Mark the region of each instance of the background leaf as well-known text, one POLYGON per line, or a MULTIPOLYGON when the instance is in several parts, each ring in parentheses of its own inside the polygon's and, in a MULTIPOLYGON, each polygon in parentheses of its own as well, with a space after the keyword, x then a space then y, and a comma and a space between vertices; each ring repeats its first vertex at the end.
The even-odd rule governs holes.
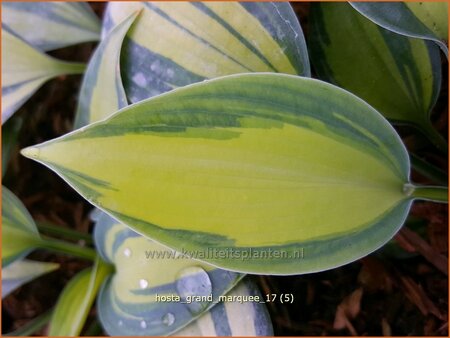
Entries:
POLYGON ((2 38, 1 42, 2 46, 2 124, 43 84, 50 79, 59 75, 66 74, 81 74, 84 70, 83 64, 60 61, 50 57, 40 52, 13 34, 9 32, 2 26, 2 38))
POLYGON ((10 293, 19 287, 29 282, 30 281, 55 270, 59 267, 59 264, 55 263, 40 262, 28 260, 20 260, 14 262, 6 267, 2 268, 2 298, 6 297, 10 293))
POLYGON ((448 2, 381 2, 377 3, 371 2, 349 2, 353 7, 362 14, 377 24, 391 31, 411 37, 427 39, 435 41, 442 49, 448 57, 448 48, 444 41, 448 41, 448 2))
MULTIPOLYGON (((222 302, 217 304, 209 311, 183 329, 177 332, 172 336, 269 336, 273 336, 273 330, 269 315, 264 304, 256 302, 242 302, 235 301, 233 302, 222 302)), ((250 279, 246 278, 230 291, 227 295, 232 297, 257 296, 262 297, 256 286, 252 283, 250 279)))
POLYGON ((42 242, 35 224, 33 220, 26 209, 17 197, 10 191, 6 187, 2 186, 2 264, 4 268, 15 260, 26 255, 27 254, 42 242))
POLYGON ((373 23, 356 11, 348 3, 317 3, 312 6, 311 13, 310 50, 315 69, 319 78, 335 84, 352 92, 372 105, 387 118, 395 122, 413 124, 427 135, 442 149, 446 148, 446 141, 441 138, 434 129, 430 121, 430 112, 434 105, 440 90, 441 74, 439 51, 435 44, 423 40, 410 38, 391 32, 373 23))
POLYGON ((138 13, 134 12, 115 27, 109 33, 101 42, 89 62, 83 81, 78 104, 74 128, 78 128, 91 122, 97 121, 108 116, 128 104, 125 92, 122 85, 119 61, 123 40, 128 30, 135 19, 138 13))
POLYGON ((84 270, 77 274, 65 287, 59 298, 52 317, 49 328, 49 336, 79 336, 100 287, 105 279, 111 272, 111 268, 99 259, 97 259, 93 267, 84 270))
POLYGON ((403 191, 409 175, 409 162, 405 148, 390 124, 366 103, 339 88, 316 80, 280 74, 248 74, 230 76, 186 87, 125 108, 108 119, 94 124, 58 139, 22 151, 24 155, 42 162, 60 175, 93 204, 139 232, 176 250, 236 249, 253 259, 234 259, 204 258, 209 262, 220 267, 245 272, 291 274, 323 270, 344 264, 370 253, 389 240, 400 229, 411 203, 410 190, 403 191), (268 249, 283 251, 278 257, 267 257, 268 249))
POLYGON ((116 269, 114 276, 104 284, 98 299, 98 309, 101 322, 107 333, 111 335, 126 335, 131 336, 154 335, 166 335, 176 331, 196 318, 214 304, 208 301, 184 304, 185 297, 191 295, 207 296, 212 295, 213 303, 221 295, 228 291, 238 282, 242 275, 228 271, 220 270, 204 263, 187 258, 140 235, 103 213, 95 225, 95 240, 97 249, 104 259, 114 265, 116 269), (180 296, 180 300, 171 302, 157 301, 156 294, 163 296, 173 295, 180 296), (154 254, 153 259, 149 254, 154 254))
POLYGON ((309 76, 310 72, 307 51, 302 31, 294 12, 288 3, 226 2, 142 2, 110 2, 104 17, 103 32, 108 32, 112 27, 138 8, 144 9, 130 31, 123 47, 121 67, 125 90, 129 100, 133 103, 170 90, 206 79, 235 73, 258 72, 279 72, 309 76))
POLYGON ((6 26, 12 32, 26 41, 31 45, 41 50, 45 51, 59 48, 83 42, 92 41, 97 41, 100 37, 100 21, 87 3, 77 2, 2 2, 2 24, 6 26))

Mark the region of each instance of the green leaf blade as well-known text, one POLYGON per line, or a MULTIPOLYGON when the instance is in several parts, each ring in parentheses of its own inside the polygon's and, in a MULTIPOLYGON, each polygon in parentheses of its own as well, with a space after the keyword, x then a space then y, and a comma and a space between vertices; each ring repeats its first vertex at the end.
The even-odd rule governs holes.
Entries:
POLYGON ((398 229, 409 206, 402 203, 409 200, 402 190, 409 177, 409 160, 403 144, 389 123, 367 104, 345 91, 320 81, 278 74, 248 74, 231 76, 183 88, 126 108, 108 119, 66 136, 23 151, 24 155, 41 161, 59 174, 92 203, 135 230, 179 251, 183 248, 195 250, 235 248, 246 252, 273 249, 291 251, 317 247, 323 257, 317 260, 313 256, 298 263, 299 257, 285 257, 276 264, 268 258, 248 261, 204 259, 218 266, 239 271, 288 274, 329 268, 348 262, 351 256, 359 258, 366 243, 343 249, 345 259, 326 252, 333 240, 344 241, 346 236, 363 232, 390 217, 395 219, 391 226, 379 232, 379 243, 366 246, 365 253, 376 248, 398 229))
POLYGON ((393 33, 378 26, 357 12, 349 5, 345 3, 322 3, 313 5, 311 14, 310 49, 319 78, 333 83, 354 93, 372 105, 386 117, 395 122, 412 124, 422 129, 426 129, 430 125, 429 114, 435 103, 440 90, 441 72, 439 53, 437 46, 426 41, 410 38, 393 33))
POLYGON ((43 2, 4 2, 2 5, 2 23, 10 30, 33 46, 44 51, 55 49, 83 42, 94 41, 98 40, 100 36, 100 23, 95 14, 87 3, 43 2))
POLYGON ((236 273, 217 269, 209 265, 185 257, 138 234, 122 224, 103 213, 97 221, 94 234, 97 248, 104 259, 115 265, 115 274, 104 285, 98 299, 98 308, 100 320, 107 333, 117 335, 137 336, 148 335, 168 335, 187 325, 211 307, 218 297, 229 291, 243 276, 236 273), (212 301, 194 302, 186 305, 186 295, 212 296, 212 301), (157 300, 157 296, 162 297, 178 296, 179 300, 165 301, 157 300))
POLYGON ((111 272, 111 268, 107 265, 97 258, 94 267, 86 269, 77 274, 65 287, 59 298, 51 319, 49 329, 49 336, 79 336, 95 298, 100 287, 106 278, 111 272))
POLYGON ((29 213, 18 198, 8 189, 2 185, 2 263, 4 267, 10 264, 16 260, 24 256, 34 249, 42 242, 35 224, 29 213))
POLYGON ((130 31, 123 47, 122 70, 125 90, 130 101, 136 102, 172 89, 207 79, 230 74, 250 72, 282 72, 292 74, 310 75, 308 56, 302 30, 290 5, 286 3, 242 3, 232 2, 216 3, 212 2, 180 3, 149 2, 144 3, 110 3, 104 18, 104 28, 106 32, 128 14, 138 8, 143 8, 142 13, 130 31))
POLYGON ((19 287, 43 275, 51 272, 55 270, 60 266, 56 263, 50 263, 33 261, 29 260, 21 260, 12 263, 6 267, 2 268, 2 298, 6 297, 6 296, 19 287))
POLYGON ((81 74, 84 70, 84 65, 76 63, 63 62, 50 57, 35 49, 30 45, 2 27, 2 124, 9 119, 16 110, 41 86, 50 79, 59 75, 66 74, 81 74))

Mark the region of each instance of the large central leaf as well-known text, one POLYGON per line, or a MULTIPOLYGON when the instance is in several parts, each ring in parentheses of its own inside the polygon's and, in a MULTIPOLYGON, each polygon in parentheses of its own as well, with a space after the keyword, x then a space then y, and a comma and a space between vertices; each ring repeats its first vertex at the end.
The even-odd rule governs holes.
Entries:
POLYGON ((249 74, 231 76, 186 87, 125 108, 110 118, 41 145, 23 150, 24 155, 34 158, 52 168, 92 203, 140 233, 180 251, 191 250, 194 257, 231 270, 284 274, 321 270, 347 263, 373 251, 391 238, 402 224, 411 203, 403 188, 408 181, 409 163, 405 149, 396 133, 385 119, 368 105, 348 92, 317 80, 277 74, 249 74))

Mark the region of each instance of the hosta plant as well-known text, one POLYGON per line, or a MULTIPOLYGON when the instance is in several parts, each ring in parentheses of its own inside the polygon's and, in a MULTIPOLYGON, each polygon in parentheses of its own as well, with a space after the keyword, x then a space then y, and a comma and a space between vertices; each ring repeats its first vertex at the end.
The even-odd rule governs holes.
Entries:
POLYGON ((95 208, 91 212, 94 248, 71 243, 43 236, 24 206, 6 186, 2 190, 2 230, 3 296, 35 277, 58 268, 54 263, 24 260, 30 252, 44 248, 91 261, 93 265, 77 273, 65 286, 53 311, 38 323, 49 322, 48 335, 73 336, 82 334, 93 305, 105 333, 112 335, 272 335, 272 326, 264 303, 270 301, 246 274, 275 275, 297 275, 333 269, 365 257, 391 241, 404 224, 415 200, 447 203, 446 174, 406 148, 394 125, 409 124, 422 133, 417 139, 445 159, 448 143, 431 122, 431 114, 439 96, 442 78, 440 49, 447 54, 445 27, 442 11, 448 8, 443 3, 426 5, 370 3, 314 3, 310 9, 306 42, 296 14, 287 2, 184 2, 111 2, 105 7, 102 24, 86 3, 2 3, 2 140, 4 169, 14 148, 22 121, 31 116, 12 116, 46 81, 64 74, 84 74, 73 115, 73 131, 22 149, 21 154, 50 168, 95 208), (60 60, 46 52, 77 43, 100 40, 87 64, 60 60), (410 179, 413 167, 429 179, 427 185, 410 179))

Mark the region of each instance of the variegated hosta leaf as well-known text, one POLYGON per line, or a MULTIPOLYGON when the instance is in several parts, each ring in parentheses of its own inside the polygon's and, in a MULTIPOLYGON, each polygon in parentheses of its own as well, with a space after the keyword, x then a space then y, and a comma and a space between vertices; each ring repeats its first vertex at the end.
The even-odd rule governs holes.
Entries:
POLYGON ((2 186, 2 264, 4 268, 15 260, 24 256, 34 249, 42 242, 35 224, 33 220, 26 209, 17 197, 9 190, 6 187, 2 186))
POLYGON ((404 188, 409 179, 409 160, 402 142, 389 123, 366 103, 338 87, 312 79, 279 74, 244 74, 230 76, 184 87, 125 108, 108 119, 93 124, 57 139, 22 150, 23 155, 41 162, 56 172, 93 204, 140 233, 180 252, 188 249, 195 256, 220 267, 243 272, 291 274, 322 270, 348 263, 373 251, 389 240, 400 228, 409 209, 414 187, 404 188), (216 254, 205 254, 212 249, 216 254))
POLYGON ((2 267, 2 298, 6 297, 6 296, 19 287, 47 273, 51 272, 55 270, 59 267, 59 264, 55 263, 40 262, 36 261, 26 260, 20 260, 14 262, 6 267, 2 267))
POLYGON ((295 14, 288 3, 226 2, 161 2, 110 2, 105 14, 104 30, 108 31, 125 17, 138 8, 144 9, 130 31, 122 52, 122 74, 126 93, 131 102, 136 102, 176 88, 207 79, 236 73, 259 72, 279 72, 309 76, 310 72, 307 51, 302 31, 295 14))
MULTIPOLYGON (((311 11, 310 50, 316 71, 320 78, 333 83, 354 93, 372 105, 386 117, 396 122, 414 124, 432 138, 435 133, 429 119, 429 114, 435 103, 440 89, 441 71, 438 47, 433 43, 419 39, 409 38, 389 31, 375 24, 356 11, 348 3, 318 3, 313 5, 311 11)), ((441 140, 439 146, 445 147, 445 142, 441 140)))
POLYGON ((194 336, 196 337, 205 336, 273 336, 273 330, 268 312, 264 304, 252 301, 241 301, 251 296, 255 297, 258 296, 263 302, 264 300, 257 288, 249 279, 245 279, 227 294, 227 299, 235 297, 236 301, 229 301, 218 303, 208 312, 182 330, 176 332, 173 336, 194 336))
POLYGON ((103 262, 97 257, 94 266, 84 270, 77 274, 65 287, 59 298, 53 313, 49 328, 49 336, 79 336, 100 287, 106 278, 111 272, 111 267, 103 262))
POLYGON ((446 55, 448 55, 448 48, 445 43, 448 39, 448 2, 433 2, 350 2, 351 5, 362 14, 377 24, 391 31, 408 36, 432 40, 439 44, 446 55))
POLYGON ((2 23, 18 36, 25 40, 31 45, 41 50, 51 50, 83 42, 92 41, 97 41, 100 37, 100 22, 95 14, 87 3, 79 2, 53 2, 2 2, 2 23))
POLYGON ((98 299, 98 310, 101 323, 108 334, 130 336, 167 335, 174 332, 192 321, 213 305, 217 298, 228 291, 242 278, 240 274, 215 268, 207 264, 187 258, 140 235, 103 213, 95 225, 95 238, 97 249, 104 259, 114 265, 116 269, 115 275, 103 286, 98 299), (190 296, 211 296, 211 299, 186 303, 190 296), (172 301, 163 301, 158 297, 173 297, 172 301))
POLYGON ((66 74, 81 74, 84 70, 84 64, 66 62, 55 59, 44 54, 34 48, 2 27, 2 38, 1 42, 2 46, 2 124, 44 83, 50 79, 59 75, 66 74))
POLYGON ((119 64, 121 48, 125 35, 139 12, 134 12, 110 31, 106 37, 100 43, 90 61, 84 76, 79 98, 76 118, 74 125, 78 128, 91 122, 97 121, 106 117, 128 104, 125 92, 123 88, 119 64))

